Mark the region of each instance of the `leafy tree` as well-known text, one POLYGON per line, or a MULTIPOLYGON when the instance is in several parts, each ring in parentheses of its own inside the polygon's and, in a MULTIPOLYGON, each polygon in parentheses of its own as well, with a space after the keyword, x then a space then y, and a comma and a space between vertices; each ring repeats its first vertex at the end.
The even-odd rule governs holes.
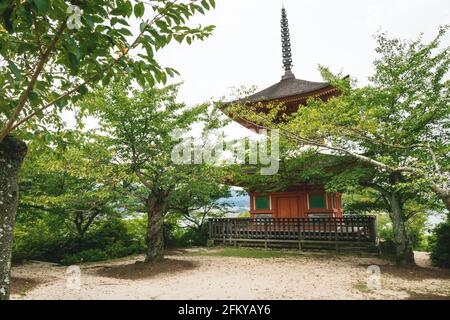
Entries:
MULTIPOLYGON (((426 193, 430 189, 441 201, 450 210, 449 167, 448 157, 449 149, 449 81, 445 79, 450 62, 449 47, 441 48, 441 40, 448 28, 443 26, 434 40, 427 44, 423 44, 421 39, 409 42, 405 42, 398 39, 388 39, 383 33, 378 36, 378 46, 376 50, 380 57, 374 62, 375 72, 369 85, 358 88, 346 77, 332 75, 327 69, 321 68, 324 78, 340 89, 343 95, 326 101, 310 99, 306 108, 299 108, 298 113, 280 119, 278 115, 282 106, 275 106, 267 113, 258 112, 259 105, 253 108, 243 108, 238 105, 232 108, 238 108, 238 112, 244 112, 243 116, 261 126, 270 128, 277 127, 286 137, 303 145, 310 145, 329 150, 336 154, 350 156, 372 170, 370 185, 364 185, 377 189, 387 203, 393 224, 395 242, 397 250, 397 261, 402 264, 414 264, 412 250, 406 234, 402 195, 405 191, 426 193)), ((343 177, 350 175, 355 182, 361 179, 350 170, 343 177)))
POLYGON ((230 204, 222 199, 231 197, 230 187, 225 185, 220 184, 221 178, 220 169, 203 165, 199 165, 194 168, 195 172, 192 174, 190 179, 179 185, 177 187, 168 199, 168 212, 179 215, 182 223, 201 232, 204 228, 204 224, 207 218, 216 217, 222 217, 230 206, 230 204))
POLYGON ((104 138, 90 134, 84 134, 74 131, 60 132, 54 137, 55 145, 50 147, 32 143, 29 148, 28 157, 22 172, 21 187, 21 198, 19 202, 18 214, 23 215, 38 211, 44 211, 57 216, 81 237, 86 233, 93 223, 100 219, 110 215, 119 216, 118 208, 122 208, 125 196, 122 184, 124 177, 120 167, 111 163, 111 153, 102 145, 104 138))
MULTIPOLYGON (((394 237, 392 225, 392 220, 389 215, 390 207, 383 197, 376 189, 368 188, 361 189, 355 186, 354 188, 348 189, 343 198, 344 210, 347 214, 375 214, 377 217, 377 228, 380 238, 386 242, 389 249, 395 249, 394 242, 394 237)), ((438 200, 433 198, 429 199, 419 198, 416 193, 405 194, 402 197, 402 205, 405 218, 405 227, 408 240, 412 248, 416 250, 422 250, 427 249, 426 236, 427 226, 427 217, 430 213, 440 209, 438 200)), ((387 253, 396 253, 394 251, 387 253)))
POLYGON ((193 0, 186 2, 159 0, 150 2, 121 0, 85 0, 79 1, 57 0, 4 0, 0 4, 0 202, 0 299, 9 299, 10 262, 12 235, 18 196, 17 182, 21 164, 26 152, 26 146, 20 139, 33 140, 43 131, 62 126, 60 111, 72 107, 89 89, 122 78, 124 74, 132 75, 141 85, 152 85, 157 82, 165 83, 168 77, 177 72, 170 68, 162 68, 155 59, 154 53, 174 40, 189 43, 196 39, 203 39, 211 34, 213 26, 192 28, 188 26, 189 19, 196 13, 203 13, 215 6, 214 0, 193 0), (140 21, 139 34, 133 35, 129 22, 133 14, 140 21), (79 17, 77 8, 69 7, 75 3, 82 12, 79 17), (144 19, 145 12, 151 12, 151 18, 144 19), (11 136, 14 129, 16 137, 11 136))
POLYGON ((431 254, 430 256, 433 264, 439 267, 450 268, 450 221, 446 221, 438 225, 434 230, 430 240, 431 254))
MULTIPOLYGON (((346 157, 338 157, 320 153, 316 147, 300 148, 297 143, 294 143, 288 139, 281 137, 279 141, 279 169, 277 173, 273 175, 262 175, 258 174, 262 164, 250 165, 245 165, 239 164, 226 167, 227 175, 224 177, 228 184, 242 186, 248 191, 272 192, 285 191, 293 186, 304 183, 308 183, 327 184, 337 173, 341 172, 348 166, 351 161, 346 157)), ((332 187, 334 191, 342 191, 342 186, 338 185, 330 186, 330 192, 332 187)))
POLYGON ((175 164, 172 160, 172 152, 175 146, 180 143, 180 139, 175 137, 174 133, 181 130, 188 130, 193 123, 200 120, 206 109, 203 105, 189 109, 185 105, 176 102, 177 86, 169 86, 162 89, 158 89, 147 86, 142 90, 133 88, 124 80, 114 84, 109 88, 97 92, 86 99, 85 104, 97 111, 102 129, 110 136, 110 151, 115 157, 117 161, 128 167, 129 171, 133 173, 142 187, 147 191, 143 200, 148 216, 147 241, 148 248, 146 256, 147 262, 163 259, 164 251, 163 220, 167 209, 168 199, 177 187, 190 180, 195 172, 195 167, 175 164))
POLYGON ((392 241, 395 248, 396 254, 396 258, 399 264, 413 264, 414 260, 413 249, 422 238, 425 225, 424 217, 433 212, 442 210, 442 204, 433 193, 420 185, 414 185, 409 182, 405 176, 400 175, 395 185, 389 175, 359 161, 358 163, 354 164, 349 168, 333 176, 331 180, 327 183, 328 188, 332 190, 338 185, 346 192, 351 195, 364 195, 364 197, 358 201, 354 201, 346 205, 347 212, 367 212, 371 210, 387 212, 392 223, 392 236, 387 240, 392 241))

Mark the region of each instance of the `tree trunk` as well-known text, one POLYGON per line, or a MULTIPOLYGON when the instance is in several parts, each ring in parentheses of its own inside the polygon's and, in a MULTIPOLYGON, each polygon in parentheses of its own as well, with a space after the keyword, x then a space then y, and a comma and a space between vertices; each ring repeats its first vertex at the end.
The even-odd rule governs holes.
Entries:
POLYGON ((165 207, 166 206, 165 201, 154 197, 150 197, 147 201, 148 220, 147 231, 147 251, 146 255, 145 262, 152 262, 164 259, 164 238, 163 227, 165 207))
POLYGON ((390 214, 393 225, 393 229, 394 241, 396 252, 396 263, 400 265, 414 265, 414 254, 407 235, 400 196, 396 190, 391 191, 390 200, 391 211, 390 214))
POLYGON ((0 143, 0 300, 5 300, 9 299, 10 291, 10 277, 12 245, 13 237, 13 232, 18 201, 18 178, 21 166, 27 150, 26 144, 22 141, 14 138, 10 136, 6 136, 4 140, 0 143))

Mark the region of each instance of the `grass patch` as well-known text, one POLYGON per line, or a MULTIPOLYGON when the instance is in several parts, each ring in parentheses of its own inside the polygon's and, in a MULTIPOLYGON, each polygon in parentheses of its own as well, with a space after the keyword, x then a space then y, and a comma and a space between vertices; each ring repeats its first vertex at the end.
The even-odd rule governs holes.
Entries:
POLYGON ((353 287, 359 291, 364 293, 368 293, 372 291, 367 287, 367 286, 366 282, 362 281, 357 281, 359 282, 355 283, 353 287))
POLYGON ((188 254, 199 256, 207 256, 230 257, 255 258, 261 258, 259 259, 268 258, 278 258, 295 256, 299 256, 301 253, 290 252, 288 251, 274 250, 258 249, 242 248, 223 248, 219 249, 192 252, 188 254))

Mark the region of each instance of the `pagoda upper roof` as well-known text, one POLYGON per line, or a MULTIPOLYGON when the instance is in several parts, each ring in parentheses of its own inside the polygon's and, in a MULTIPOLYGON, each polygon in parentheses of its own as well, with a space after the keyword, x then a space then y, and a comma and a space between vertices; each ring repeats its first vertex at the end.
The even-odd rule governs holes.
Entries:
POLYGON ((295 96, 308 96, 308 95, 331 86, 328 82, 314 82, 293 78, 283 79, 277 83, 269 87, 244 98, 240 100, 240 102, 247 103, 267 102, 274 100, 283 100, 283 99, 295 96))
MULTIPOLYGON (((317 99, 326 100, 332 97, 342 94, 336 87, 327 82, 316 82, 299 79, 296 78, 292 71, 293 63, 292 57, 290 35, 286 11, 283 6, 282 11, 281 28, 283 68, 285 72, 280 81, 260 91, 248 96, 233 101, 225 102, 222 109, 226 114, 245 127, 255 131, 259 132, 260 126, 239 115, 227 110, 227 106, 235 104, 254 105, 261 103, 263 105, 256 111, 259 113, 268 113, 271 104, 281 104, 285 107, 279 112, 288 115, 297 112, 300 106, 307 104, 308 99, 317 99)), ((280 120, 278 118, 274 121, 280 120)))

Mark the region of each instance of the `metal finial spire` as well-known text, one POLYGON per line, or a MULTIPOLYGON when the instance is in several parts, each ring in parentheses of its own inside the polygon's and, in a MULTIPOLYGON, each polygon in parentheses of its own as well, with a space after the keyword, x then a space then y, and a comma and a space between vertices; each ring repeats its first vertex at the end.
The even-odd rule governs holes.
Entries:
POLYGON ((291 49, 290 36, 287 15, 285 9, 283 5, 281 13, 281 26, 282 44, 282 48, 283 66, 285 73, 282 79, 290 79, 295 77, 291 70, 292 68, 292 58, 291 49))

